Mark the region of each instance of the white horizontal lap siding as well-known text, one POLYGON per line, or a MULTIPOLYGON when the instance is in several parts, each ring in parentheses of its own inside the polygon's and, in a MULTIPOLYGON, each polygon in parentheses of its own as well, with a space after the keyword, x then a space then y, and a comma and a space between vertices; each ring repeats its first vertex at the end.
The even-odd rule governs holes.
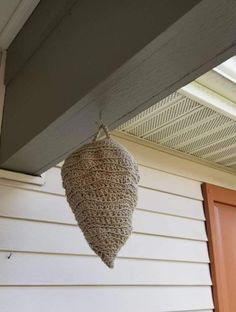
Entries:
MULTIPOLYGON (((0 216, 19 217, 17 218, 42 220, 72 224, 76 224, 74 217, 70 209, 64 196, 53 195, 46 193, 42 196, 42 192, 37 192, 30 190, 21 189, 14 188, 0 184, 0 193, 1 203, 0 216)), ((139 209, 167 214, 175 216, 179 216, 201 220, 205 220, 205 218, 202 207, 202 201, 191 199, 155 190, 139 187, 138 194, 138 200, 137 209, 139 209)))
MULTIPOLYGON (((82 233, 77 227, 64 225, 36 222, 7 219, 2 218, 0 224, 0 250, 45 253, 71 254, 80 255, 94 255, 84 239, 82 233)), ((157 236, 159 235, 149 235, 133 233, 126 244, 119 253, 119 257, 149 259, 158 259, 182 261, 201 262, 205 263, 209 262, 206 242, 185 239, 157 236)))
POLYGON ((44 311, 57 312, 73 311, 71 312, 84 311, 88 312, 97 311, 128 312, 133 311, 138 312, 149 311, 147 312, 168 311, 185 311, 192 307, 190 311, 199 310, 204 310, 208 307, 212 308, 212 304, 208 302, 211 295, 211 288, 207 286, 203 287, 190 287, 168 286, 164 287, 160 286, 140 286, 136 287, 130 286, 94 286, 54 287, 51 286, 47 287, 2 287, 1 294, 0 307, 1 311, 16 311, 16 307, 20 307, 20 311, 29 311, 40 312, 44 311))
POLYGON ((107 268, 88 246, 66 201, 61 183, 59 167, 52 168, 46 174, 46 185, 40 186, 11 181, 0 180, 0 269, 0 311, 13 312, 20 306, 21 311, 80 311, 90 312, 95 310, 107 312, 146 311, 150 312, 167 311, 194 311, 209 312, 213 309, 207 240, 200 182, 140 165, 141 179, 139 187, 139 198, 133 221, 134 232, 120 252, 113 270, 107 268))
POLYGON ((147 261, 140 259, 118 259, 116 262, 116 270, 108 270, 100 260, 96 257, 81 257, 69 255, 62 255, 23 253, 16 252, 8 259, 9 255, 8 252, 0 252, 0 266, 2 270, 0 277, 0 281, 1 285, 131 285, 193 285, 208 286, 211 282, 207 263, 197 263, 199 264, 185 262, 163 261, 157 260, 147 261))

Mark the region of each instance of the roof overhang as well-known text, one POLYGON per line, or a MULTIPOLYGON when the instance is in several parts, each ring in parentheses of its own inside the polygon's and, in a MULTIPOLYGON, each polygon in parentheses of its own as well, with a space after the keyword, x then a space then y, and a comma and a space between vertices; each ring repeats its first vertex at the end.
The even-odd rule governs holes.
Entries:
POLYGON ((71 1, 61 0, 56 2, 42 1, 11 45, 8 51, 6 73, 6 95, 2 128, 0 158, 0 166, 3 168, 37 175, 63 159, 69 153, 90 138, 96 132, 97 124, 102 113, 102 120, 112 129, 190 82, 236 53, 235 31, 236 27, 236 2, 223 3, 215 0, 168 1, 168 5, 160 1, 131 1, 126 2, 112 1, 71 1))

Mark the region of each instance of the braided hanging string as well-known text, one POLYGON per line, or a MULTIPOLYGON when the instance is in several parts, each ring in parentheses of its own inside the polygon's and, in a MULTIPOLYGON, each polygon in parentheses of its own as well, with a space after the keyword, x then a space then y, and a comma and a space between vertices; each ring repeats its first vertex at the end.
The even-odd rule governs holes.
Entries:
POLYGON ((103 130, 106 136, 106 138, 110 138, 110 134, 107 127, 101 122, 101 125, 100 125, 98 130, 94 137, 92 142, 95 142, 98 138, 101 132, 101 130, 103 130))
POLYGON ((63 183, 66 193, 67 200, 84 235, 89 245, 108 267, 112 268, 114 264, 114 260, 121 247, 125 244, 132 231, 132 214, 137 202, 137 184, 139 180, 138 166, 132 155, 126 149, 111 138, 107 128, 102 123, 97 133, 92 142, 83 146, 69 156, 65 161, 62 168, 62 175, 63 183), (107 137, 100 140, 96 140, 103 129, 107 137))

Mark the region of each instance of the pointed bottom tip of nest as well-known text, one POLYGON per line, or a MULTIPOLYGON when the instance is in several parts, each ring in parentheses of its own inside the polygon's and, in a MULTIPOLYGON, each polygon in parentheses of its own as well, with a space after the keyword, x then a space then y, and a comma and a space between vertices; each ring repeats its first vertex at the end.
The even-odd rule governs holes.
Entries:
POLYGON ((105 264, 111 269, 115 268, 114 267, 114 263, 110 264, 105 264))
POLYGON ((114 260, 110 261, 111 260, 106 260, 102 259, 102 260, 106 265, 108 267, 111 269, 114 268, 114 260))
POLYGON ((114 263, 112 262, 113 263, 109 263, 105 262, 105 263, 107 266, 108 267, 111 269, 115 268, 114 267, 114 263))

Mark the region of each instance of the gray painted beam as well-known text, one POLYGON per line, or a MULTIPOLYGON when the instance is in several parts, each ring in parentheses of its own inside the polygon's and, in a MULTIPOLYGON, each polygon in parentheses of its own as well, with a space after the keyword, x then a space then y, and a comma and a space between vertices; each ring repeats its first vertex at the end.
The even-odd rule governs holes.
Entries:
POLYGON ((77 0, 41 0, 37 8, 33 12, 31 16, 25 24, 22 29, 17 36, 10 46, 8 50, 8 59, 9 61, 6 69, 5 80, 5 84, 9 84, 11 81, 24 66, 25 64, 36 51, 47 37, 50 35, 57 26, 70 11, 73 10, 73 5, 77 4, 77 0))
MULTIPOLYGON (((236 27, 236 4, 233 0, 226 3, 219 0, 204 0, 195 6, 198 1, 90 1, 77 2, 43 41, 34 53, 19 68, 7 86, 1 141, 0 164, 2 168, 34 174, 39 174, 61 160, 69 153, 92 136, 96 130, 96 123, 102 110, 103 121, 113 128, 200 75, 214 66, 236 53, 235 31, 236 27)), ((6 66, 11 66, 11 58, 6 66)))

